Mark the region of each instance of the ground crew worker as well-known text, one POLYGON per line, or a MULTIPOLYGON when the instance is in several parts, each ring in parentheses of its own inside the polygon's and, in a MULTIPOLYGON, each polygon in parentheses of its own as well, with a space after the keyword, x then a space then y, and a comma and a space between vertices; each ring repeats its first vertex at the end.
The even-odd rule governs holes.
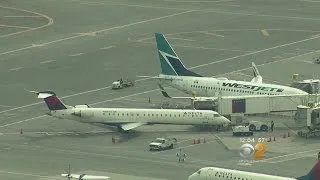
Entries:
POLYGON ((274 123, 272 119, 271 124, 271 132, 273 132, 274 127, 274 123))
POLYGON ((320 160, 320 151, 318 154, 318 160, 320 160))
POLYGON ((176 155, 178 158, 179 162, 182 162, 180 161, 184 162, 186 158, 186 154, 182 152, 182 150, 181 148, 179 153, 178 151, 176 155))

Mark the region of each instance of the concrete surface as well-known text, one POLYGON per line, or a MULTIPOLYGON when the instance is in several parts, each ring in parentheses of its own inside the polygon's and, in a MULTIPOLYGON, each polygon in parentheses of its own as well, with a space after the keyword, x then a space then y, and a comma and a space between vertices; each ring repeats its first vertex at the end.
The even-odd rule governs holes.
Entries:
MULTIPOLYGON (((296 177, 303 175, 310 170, 316 161, 318 138, 313 138, 306 140, 295 137, 281 139, 282 135, 292 130, 282 126, 273 133, 256 133, 255 138, 276 136, 278 141, 270 143, 266 161, 249 166, 241 166, 236 163, 240 160, 239 151, 239 138, 230 138, 230 132, 214 132, 200 131, 190 126, 149 126, 137 128, 134 134, 121 135, 122 142, 111 144, 111 135, 118 135, 113 128, 88 125, 66 120, 54 119, 43 114, 47 111, 44 103, 25 90, 53 90, 68 104, 73 105, 86 103, 96 107, 153 107, 163 102, 171 102, 163 98, 157 88, 157 83, 148 79, 138 79, 135 75, 156 75, 160 69, 154 42, 154 32, 163 32, 167 37, 186 66, 199 73, 208 76, 226 76, 234 79, 251 80, 251 71, 250 67, 252 60, 256 63, 266 82, 290 84, 292 73, 299 73, 301 78, 317 78, 318 66, 311 62, 313 58, 319 55, 319 4, 314 1, 286 0, 255 1, 247 0, 219 1, 167 1, 145 0, 95 1, 77 0, 45 1, 38 0, 20 1, 15 0, 11 1, 1 0, 0 5, 0 129, 0 178, 5 179, 63 179, 58 176, 69 163, 75 173, 85 173, 102 174, 118 179, 162 179, 183 180, 198 169, 205 166, 214 166, 247 170, 256 172, 296 177), (151 140, 159 136, 178 137, 179 145, 188 155, 187 162, 179 164, 175 156, 176 149, 157 153, 147 152, 147 145, 151 140), (116 91, 110 90, 110 83, 121 77, 138 80, 135 87, 116 91), (193 139, 206 138, 206 144, 193 145, 193 139), (146 103, 149 97, 153 100, 151 104, 146 103)), ((273 118, 278 126, 286 120, 273 118)), ((188 104, 182 101, 174 104, 188 104)), ((266 121, 272 120, 267 116, 266 121)), ((178 95, 182 93, 172 91, 178 95)))

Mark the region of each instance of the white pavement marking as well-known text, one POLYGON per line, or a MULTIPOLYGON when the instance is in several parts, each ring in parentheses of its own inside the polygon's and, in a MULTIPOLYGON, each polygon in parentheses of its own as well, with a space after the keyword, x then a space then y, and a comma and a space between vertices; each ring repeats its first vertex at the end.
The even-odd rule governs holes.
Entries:
MULTIPOLYGON (((313 39, 317 39, 315 38, 310 38, 306 39, 290 43, 273 47, 245 54, 233 57, 220 60, 205 64, 192 67, 188 68, 191 69, 192 69, 217 63, 232 60, 241 57, 243 57, 258 53, 263 52, 281 47, 282 47, 298 43, 298 42, 302 42, 313 39)), ((90 93, 95 92, 102 90, 104 90, 109 88, 112 86, 108 86, 100 88, 99 88, 82 92, 69 95, 60 98, 62 99, 90 93)), ((307 53, 295 56, 289 57, 291 58, 282 59, 258 65, 256 66, 263 66, 269 64, 287 60, 298 57, 313 53, 315 52, 309 52, 307 53)), ((3 113, 12 111, 40 104, 43 102, 37 102, 39 103, 34 103, 18 107, 2 111, 0 111, 0 114, 3 113)), ((216 75, 215 76, 223 75, 225 74, 242 71, 245 70, 252 68, 250 66, 249 68, 245 68, 229 72, 216 75)), ((152 77, 150 78, 144 78, 136 80, 136 82, 148 80, 148 79, 152 79, 152 77)), ((157 90, 159 89, 155 89, 154 91, 157 90)))
POLYGON ((35 14, 39 16, 43 16, 42 17, 47 19, 48 21, 48 23, 42 26, 29 29, 22 31, 12 33, 3 35, 0 36, 0 38, 7 37, 14 35, 15 35, 27 32, 36 30, 44 28, 49 26, 53 24, 54 24, 54 23, 53 19, 48 16, 45 15, 40 13, 30 11, 16 8, 11 7, 7 7, 3 6, 0 5, 0 8, 9 9, 14 10, 21 11, 29 13, 35 14))
POLYGON ((0 105, 0 107, 16 107, 18 106, 5 105, 0 105))
POLYGON ((46 60, 48 61, 44 61, 40 62, 40 64, 44 64, 54 62, 56 60, 46 60))
POLYGON ((39 175, 35 174, 25 173, 16 172, 8 171, 0 170, 0 173, 5 174, 10 174, 24 176, 31 176, 41 178, 57 179, 61 179, 60 177, 58 178, 59 177, 47 176, 39 175))
MULTIPOLYGON (((258 67, 267 65, 280 62, 293 59, 294 58, 300 57, 303 56, 314 53, 314 52, 309 52, 307 53, 306 53, 298 55, 283 59, 281 59, 270 62, 257 65, 256 66, 258 67)), ((253 67, 249 67, 247 68, 240 69, 233 71, 228 72, 226 73, 222 73, 211 77, 214 77, 227 74, 238 72, 240 72, 244 70, 250 69, 253 67)), ((319 50, 315 51, 315 52, 319 52, 320 50, 319 50)))
POLYGON ((210 3, 225 2, 231 2, 236 0, 224 0, 210 1, 192 1, 178 0, 165 0, 163 1, 171 2, 175 2, 190 3, 210 3))
POLYGON ((10 69, 8 70, 12 71, 16 71, 22 69, 24 67, 19 67, 10 69))
POLYGON ((256 54, 267 51, 275 49, 282 47, 290 46, 296 44, 303 42, 304 42, 320 38, 320 36, 318 37, 314 37, 301 40, 293 42, 280 45, 265 49, 244 54, 221 60, 208 63, 192 67, 195 68, 196 68, 209 65, 212 64, 214 64, 227 61, 235 59, 241 57, 243 57, 256 54))
POLYGON ((2 17, 9 18, 29 18, 40 17, 44 17, 42 16, 38 16, 40 15, 36 16, 4 16, 2 17))
POLYGON ((108 46, 100 48, 100 50, 104 50, 116 47, 114 46, 108 46))
MULTIPOLYGON (((173 46, 178 47, 198 49, 211 50, 223 51, 238 52, 247 52, 245 53, 251 52, 255 52, 253 51, 238 50, 232 49, 214 48, 210 47, 192 46, 178 45, 177 45, 176 44, 173 46)), ((132 40, 130 41, 139 43, 148 44, 157 44, 154 42, 143 42, 138 40, 136 41, 132 40)))
POLYGON ((86 53, 77 53, 75 54, 70 54, 69 56, 73 57, 78 56, 84 55, 86 53))
POLYGON ((303 62, 311 64, 315 64, 313 62, 304 60, 303 62))
POLYGON ((170 37, 168 38, 177 40, 188 41, 195 41, 197 40, 190 39, 180 38, 170 37))
POLYGON ((208 35, 221 37, 225 37, 226 36, 215 34, 216 33, 204 32, 204 34, 208 35))
POLYGON ((33 29, 31 27, 17 26, 12 25, 0 24, 0 27, 4 27, 13 28, 28 29, 33 29))
POLYGON ((217 9, 201 9, 183 8, 167 7, 155 6, 141 5, 127 4, 115 3, 113 4, 108 2, 107 4, 102 2, 94 2, 90 1, 92 2, 82 2, 80 3, 87 4, 100 4, 105 5, 122 6, 133 7, 146 8, 163 9, 182 10, 191 10, 197 12, 215 13, 226 14, 242 15, 247 16, 269 17, 276 18, 292 19, 305 20, 309 20, 320 21, 320 18, 298 17, 300 16, 285 16, 266 14, 257 14, 260 12, 254 13, 235 12, 227 11, 225 11, 217 9))
MULTIPOLYGON (((193 12, 192 10, 187 10, 189 11, 186 11, 169 15, 159 17, 146 20, 136 22, 127 24, 126 25, 122 25, 109 28, 100 30, 91 33, 100 33, 112 30, 125 28, 128 27, 132 26, 149 22, 160 20, 167 18, 176 16, 188 13, 193 12)), ((65 38, 59 39, 52 41, 48 41, 50 42, 43 43, 43 45, 47 45, 56 43, 61 42, 87 36, 82 34, 83 35, 78 35, 65 38)), ((9 51, 0 53, 0 57, 2 55, 10 54, 11 53, 34 48, 34 46, 29 46, 25 47, 9 51)))
MULTIPOLYGON (((151 92, 158 90, 159 89, 153 89, 155 90, 146 91, 138 93, 132 94, 125 96, 115 98, 107 100, 96 102, 88 105, 90 105, 91 106, 104 103, 106 102, 110 102, 111 101, 123 99, 125 98, 139 95, 151 92)), ((3 127, 12 126, 10 125, 18 124, 20 123, 29 121, 37 119, 44 117, 51 117, 47 115, 41 115, 43 116, 39 116, 27 119, 24 120, 11 123, 0 126, 0 128, 3 127)), ((37 104, 39 104, 43 102, 38 102, 40 103, 35 103, 32 105, 37 104)), ((16 109, 18 108, 13 108, 16 109)), ((4 112, 3 110, 2 112, 4 112)))
POLYGON ((312 150, 304 151, 293 153, 288 154, 279 156, 277 156, 263 160, 262 162, 273 163, 283 162, 296 159, 301 158, 302 158, 306 157, 310 155, 309 153, 312 152, 316 151, 316 152, 320 150, 320 149, 314 149, 312 150), (290 157, 291 156, 295 156, 294 158, 279 160, 277 160, 273 162, 270 160, 276 159, 280 159, 288 157, 290 157), (301 156, 297 157, 298 154, 309 154, 306 156, 301 156), (267 162, 270 161, 272 162, 267 162))
POLYGON ((18 124, 24 122, 31 121, 32 120, 41 118, 46 116, 48 115, 41 115, 43 116, 39 116, 27 119, 24 120, 11 123, 0 126, 0 128, 3 127, 12 126, 10 125, 18 124))
MULTIPOLYGON (((199 146, 208 144, 218 141, 215 139, 213 140, 205 142, 207 143, 197 144, 193 144, 185 146, 180 146, 177 148, 181 149, 184 149, 196 146, 199 146)), ((174 150, 178 150, 176 149, 169 149, 171 150, 163 151, 154 152, 151 154, 158 154, 174 150)))

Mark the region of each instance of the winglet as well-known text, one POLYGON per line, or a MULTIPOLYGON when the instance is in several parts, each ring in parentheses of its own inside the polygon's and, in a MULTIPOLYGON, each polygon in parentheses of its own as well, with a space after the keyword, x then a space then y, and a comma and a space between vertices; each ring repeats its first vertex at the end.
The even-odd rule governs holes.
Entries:
POLYGON ((252 66, 253 74, 254 78, 250 81, 254 83, 261 84, 262 82, 262 77, 259 72, 254 62, 252 62, 252 66))
POLYGON ((261 76, 254 62, 252 62, 252 66, 254 78, 255 77, 261 76))
POLYGON ((168 95, 168 94, 163 87, 159 84, 158 84, 160 89, 163 96, 167 98, 172 98, 172 97, 168 95))

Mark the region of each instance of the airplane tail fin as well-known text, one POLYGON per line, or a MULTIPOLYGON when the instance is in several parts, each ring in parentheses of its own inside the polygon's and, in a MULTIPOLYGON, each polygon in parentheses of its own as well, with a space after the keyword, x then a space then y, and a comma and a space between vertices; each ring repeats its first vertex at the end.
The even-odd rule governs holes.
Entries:
POLYGON ((254 62, 252 62, 252 67, 254 78, 250 81, 254 83, 261 84, 262 82, 262 77, 259 72, 254 62))
POLYGON ((297 180, 319 180, 320 178, 320 162, 319 160, 316 164, 308 174, 304 176, 297 178, 297 180))
POLYGON ((162 74, 166 75, 179 76, 190 76, 201 77, 201 75, 195 73, 187 69, 182 62, 175 52, 172 47, 163 34, 159 33, 155 33, 155 37, 157 45, 158 52, 161 66, 162 74))
POLYGON ((44 100, 46 104, 50 111, 51 110, 59 110, 68 109, 68 106, 67 106, 58 98, 54 92, 50 91, 37 92, 35 91, 29 91, 36 93, 40 99, 44 99, 44 100))

